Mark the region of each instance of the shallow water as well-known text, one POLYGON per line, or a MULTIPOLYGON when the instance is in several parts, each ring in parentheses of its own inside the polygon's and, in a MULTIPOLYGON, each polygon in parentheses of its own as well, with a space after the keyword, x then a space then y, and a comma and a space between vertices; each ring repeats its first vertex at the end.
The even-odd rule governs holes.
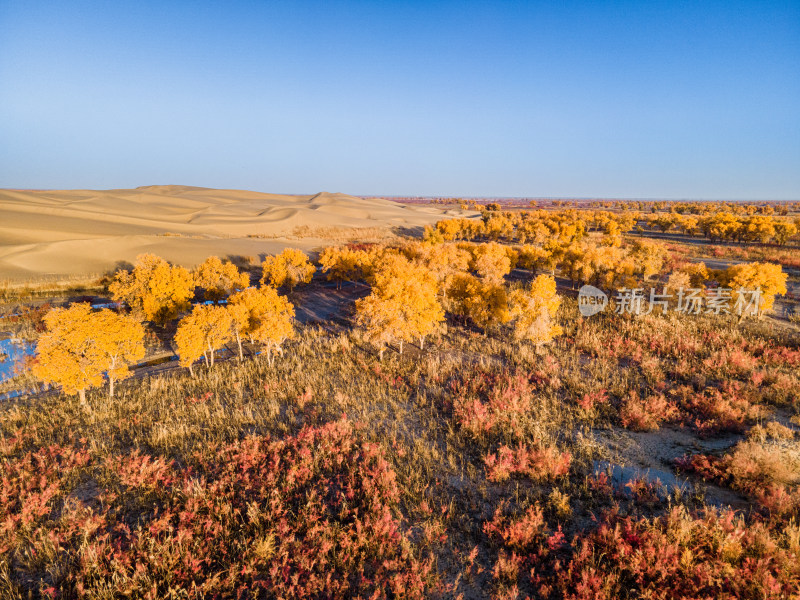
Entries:
POLYGON ((663 485, 667 491, 671 491, 676 488, 683 489, 689 486, 687 480, 678 478, 672 473, 665 470, 649 468, 645 469, 634 466, 622 466, 610 463, 604 460, 595 460, 593 463, 595 473, 606 472, 614 483, 622 486, 636 479, 643 479, 651 483, 655 483, 657 481, 663 485))
POLYGON ((24 360, 25 356, 32 356, 35 352, 35 344, 30 342, 9 338, 4 339, 0 339, 0 383, 12 377, 18 362, 24 360))
MULTIPOLYGON (((623 466, 603 460, 594 460, 593 464, 595 476, 602 472, 607 474, 615 486, 623 487, 634 480, 643 480, 651 484, 660 484, 661 492, 660 496, 679 490, 683 492, 693 492, 696 488, 695 484, 687 477, 677 476, 668 470, 653 468, 642 468, 635 466, 623 466)), ((708 482, 702 483, 704 501, 710 506, 718 508, 727 508, 744 509, 750 506, 749 502, 740 495, 732 490, 718 486, 708 482)))

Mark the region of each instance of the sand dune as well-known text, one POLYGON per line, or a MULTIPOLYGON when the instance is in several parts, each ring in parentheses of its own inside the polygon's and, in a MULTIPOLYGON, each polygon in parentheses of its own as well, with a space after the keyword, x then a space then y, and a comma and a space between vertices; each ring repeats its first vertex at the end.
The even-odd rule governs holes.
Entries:
POLYGON ((309 196, 269 194, 248 191, 169 185, 111 190, 66 190, 60 191, 0 190, 0 280, 20 281, 46 277, 67 276, 106 272, 121 263, 133 261, 138 253, 154 252, 184 266, 193 266, 212 254, 261 256, 279 251, 287 245, 309 251, 325 246, 328 240, 318 238, 287 239, 299 228, 311 233, 328 228, 396 227, 419 228, 446 217, 473 214, 458 210, 444 211, 435 208, 400 204, 382 199, 365 199, 325 192, 309 196))

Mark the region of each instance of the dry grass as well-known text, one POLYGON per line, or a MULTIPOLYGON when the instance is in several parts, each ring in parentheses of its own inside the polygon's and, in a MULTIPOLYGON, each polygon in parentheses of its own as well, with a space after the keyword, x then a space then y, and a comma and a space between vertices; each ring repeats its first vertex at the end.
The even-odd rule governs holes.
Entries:
POLYGON ((103 292, 107 284, 106 276, 102 274, 90 274, 88 275, 72 276, 56 275, 23 281, 0 280, 0 302, 9 302, 17 300, 25 300, 37 298, 46 298, 67 293, 103 292))
MULTIPOLYGON (((422 353, 414 347, 379 362, 374 350, 345 328, 304 328, 272 368, 260 357, 218 363, 213 370, 200 369, 195 379, 182 372, 124 382, 113 401, 100 390, 90 393, 91 412, 82 411, 77 399, 53 393, 7 403, 0 413, 0 428, 7 467, 42 448, 78 448, 92 461, 120 460, 127 464, 137 456, 151 457, 149 464, 174 465, 157 477, 185 478, 189 466, 200 476, 220 461, 216 449, 250 439, 292 439, 306 430, 341 421, 354 424, 357 443, 376 443, 400 492, 389 510, 415 556, 435 559, 425 595, 481 594, 490 588, 504 594, 516 586, 530 590, 540 585, 526 576, 528 565, 548 565, 551 559, 574 560, 576 569, 591 569, 579 552, 582 543, 605 544, 587 524, 588 515, 611 510, 631 515, 633 526, 656 535, 659 525, 637 524, 639 516, 662 515, 668 501, 692 504, 693 499, 670 496, 645 481, 625 488, 594 479, 592 461, 601 456, 589 427, 614 425, 630 391, 649 385, 652 368, 618 366, 637 350, 617 348, 608 338, 620 332, 619 322, 597 321, 570 326, 566 335, 541 355, 500 335, 486 336, 453 326, 436 346, 422 353), (597 342, 610 351, 614 361, 584 361, 581 349, 597 342), (472 556, 471 561, 454 560, 455 556, 472 556)), ((753 478, 766 477, 785 486, 796 485, 796 471, 786 469, 787 451, 775 441, 758 447, 746 441, 730 464, 745 479, 748 465, 756 464, 753 478)), ((15 559, 0 568, 19 594, 43 594, 53 582, 52 567, 64 563, 57 553, 45 560, 15 559), (19 583, 23 573, 39 584, 19 583)), ((78 469, 57 480, 58 492, 43 504, 53 510, 82 510, 96 505, 97 492, 87 492, 87 485, 109 490, 101 480, 78 469)), ((661 338, 650 328, 651 352, 668 363, 658 368, 666 373, 683 350, 668 345, 655 351, 661 338)), ((138 510, 147 523, 156 518, 140 512, 149 492, 142 489, 119 505, 120 514, 138 510)), ((255 563, 276 551, 275 541, 265 536, 252 540, 255 563)), ((736 375, 743 379, 775 359, 762 351, 757 362, 736 375)), ((578 581, 555 579, 545 583, 554 590, 577 589, 578 581)), ((770 437, 789 435, 774 424, 761 427, 770 437)), ((147 576, 160 589, 166 573, 149 570, 147 576)), ((46 531, 55 527, 45 514, 34 521, 46 531)), ((695 324, 695 338, 709 333, 703 322, 695 324)), ((676 323, 665 325, 663 340, 671 339, 676 323)), ((164 496, 160 502, 179 507, 178 497, 164 496)), ((699 346, 694 351, 708 357, 716 350, 699 346)), ((59 586, 70 598, 69 575, 59 586)), ((710 383, 715 367, 709 367, 703 385, 710 383)), ((631 325, 629 339, 636 339, 639 326, 631 325)), ((729 333, 716 342, 721 347, 730 343, 729 333)), ((88 597, 100 597, 99 589, 92 587, 88 597)), ((687 514, 685 527, 698 527, 687 514)), ((184 554, 173 554, 174 561, 188 560, 184 554)), ((619 563, 620 577, 630 567, 619 563)), ((566 302, 565 317, 575 309, 566 302)), ((693 541, 679 548, 694 550, 693 541)))
POLYGON ((88 395, 91 411, 82 409, 77 399, 51 391, 0 405, 0 469, 9 474, 0 490, 0 597, 104 598, 127 594, 140 597, 232 597, 245 586, 263 585, 264 597, 350 597, 377 591, 377 597, 530 597, 534 598, 703 597, 788 597, 799 589, 800 460, 796 429, 765 418, 772 413, 800 413, 800 347, 795 330, 777 330, 769 321, 737 323, 707 315, 624 317, 606 313, 582 320, 574 299, 565 298, 557 318, 565 333, 539 352, 501 328, 488 333, 451 318, 445 332, 422 350, 408 343, 402 355, 392 347, 381 362, 375 349, 342 320, 301 328, 272 367, 262 356, 218 362, 213 369, 198 368, 196 378, 182 370, 123 381, 114 400, 98 389, 88 395), (748 436, 721 456, 687 457, 680 466, 750 495, 750 510, 744 515, 710 509, 695 495, 642 478, 619 482, 595 470, 595 461, 607 457, 599 433, 610 430, 624 437, 626 430, 679 429, 703 439, 721 435, 748 436), (348 541, 366 531, 377 534, 350 555, 348 541), (314 553, 321 547, 305 541, 325 538, 343 551, 314 553), (278 559, 287 571, 283 580, 269 571, 278 559), (95 560, 100 548, 120 562, 95 560), (269 462, 274 455, 289 460, 280 468, 269 462), (126 562, 142 565, 142 574, 129 570, 126 562))
POLYGON ((313 227, 304 225, 295 227, 291 232, 272 235, 264 234, 254 234, 247 237, 263 239, 293 239, 297 240, 310 238, 317 239, 324 239, 332 245, 351 242, 374 243, 392 243, 401 238, 389 227, 313 227))

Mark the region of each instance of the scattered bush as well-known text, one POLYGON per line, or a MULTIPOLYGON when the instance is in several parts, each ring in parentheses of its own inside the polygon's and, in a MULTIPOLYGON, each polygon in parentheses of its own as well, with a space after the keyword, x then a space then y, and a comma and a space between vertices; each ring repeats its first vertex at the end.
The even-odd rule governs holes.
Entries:
POLYGON ((0 506, 0 567, 6 591, 21 595, 29 592, 60 598, 97 597, 161 598, 184 594, 202 597, 266 596, 288 598, 423 597, 432 579, 432 562, 417 556, 393 511, 400 497, 395 475, 377 447, 362 441, 348 422, 341 421, 318 428, 307 428, 281 441, 254 436, 195 457, 191 468, 182 469, 161 459, 136 453, 99 459, 79 445, 22 452, 6 447, 3 463, 4 478, 0 506), (104 507, 99 513, 91 509, 92 504, 104 507))

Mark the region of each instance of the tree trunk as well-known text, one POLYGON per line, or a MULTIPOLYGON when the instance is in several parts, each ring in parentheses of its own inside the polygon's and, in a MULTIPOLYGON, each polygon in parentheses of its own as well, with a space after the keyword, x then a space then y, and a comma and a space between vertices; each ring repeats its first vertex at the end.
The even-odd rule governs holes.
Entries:
POLYGON ((379 361, 382 362, 383 356, 385 349, 383 346, 379 349, 379 361))
POLYGON ((85 388, 78 391, 81 406, 86 409, 90 409, 90 408, 86 399, 86 393, 85 388))
POLYGON ((242 347, 241 338, 238 332, 237 331, 236 336, 236 337, 238 345, 239 355, 239 360, 242 361, 243 359, 243 352, 242 347))
POLYGON ((424 341, 425 337, 424 336, 420 336, 420 350, 423 350, 424 348, 424 341))
POLYGON ((206 366, 209 367, 209 361, 208 356, 206 352, 204 352, 203 355, 205 362, 206 366))
POLYGON ((399 354, 402 355, 403 351, 403 340, 400 340, 399 343, 399 354))
POLYGON ((194 376, 192 364, 189 364, 189 368, 190 374, 194 379, 194 376))
POLYGON ((116 368, 119 361, 119 356, 114 354, 111 358, 111 363, 107 372, 109 380, 109 397, 113 399, 115 389, 114 384, 114 380, 111 374, 116 368))
POLYGON ((213 368, 214 362, 214 350, 210 343, 209 345, 210 363, 210 367, 213 368))

